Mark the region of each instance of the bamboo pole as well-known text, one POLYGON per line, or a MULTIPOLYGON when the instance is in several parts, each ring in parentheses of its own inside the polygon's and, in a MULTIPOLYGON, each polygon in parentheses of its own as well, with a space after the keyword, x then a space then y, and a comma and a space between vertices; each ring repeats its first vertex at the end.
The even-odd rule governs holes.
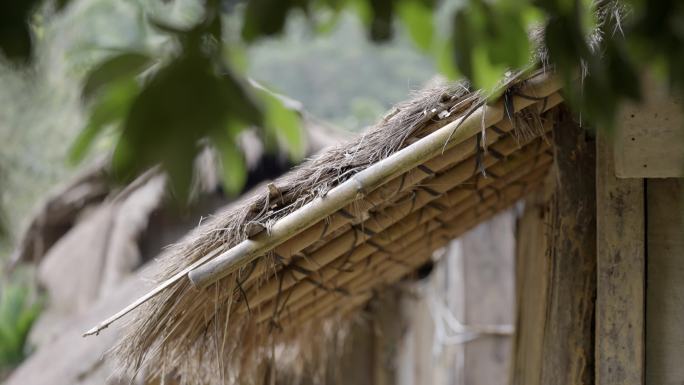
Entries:
MULTIPOLYGON (((484 201, 464 202, 444 212, 437 221, 429 220, 424 228, 419 231, 414 230, 412 235, 401 244, 394 247, 388 245, 386 251, 379 251, 364 259, 359 259, 349 273, 336 271, 338 280, 334 282, 336 287, 340 287, 360 275, 365 276, 373 275, 376 264, 389 261, 390 265, 402 260, 402 256, 411 256, 423 249, 430 243, 428 239, 436 230, 438 234, 443 226, 455 226, 465 219, 462 215, 466 216, 473 211, 477 213, 477 208, 495 206, 500 199, 498 194, 488 189, 482 193, 484 201), (398 255, 400 257, 387 258, 388 253, 393 256, 398 255)), ((296 310, 305 305, 316 300, 316 287, 303 284, 295 287, 290 293, 282 294, 291 304, 288 308, 296 310), (312 293, 301 304, 295 302, 308 293, 312 293), (293 294, 299 289, 299 295, 293 294)), ((546 161, 539 167, 535 168, 532 172, 528 172, 522 180, 526 181, 529 185, 536 183, 547 171, 550 161, 546 161)), ((525 191, 525 186, 521 190, 516 183, 505 188, 500 193, 504 201, 515 199, 525 191)), ((261 322, 273 315, 275 304, 271 303, 257 315, 257 322, 261 322)), ((355 284, 349 284, 348 287, 355 288, 355 284)), ((420 223, 417 227, 424 227, 420 223)))
MULTIPOLYGON (((189 272, 188 277, 194 286, 203 287, 227 275, 256 258, 271 250, 280 244, 350 203, 363 197, 383 184, 432 158, 456 144, 462 142, 483 129, 501 121, 504 116, 504 104, 500 101, 492 105, 484 105, 471 114, 455 121, 443 127, 413 144, 401 150, 357 173, 348 180, 329 191, 325 196, 316 198, 302 207, 277 221, 267 233, 263 232, 251 239, 246 240, 189 272)), ((526 81, 522 87, 522 92, 539 97, 545 97, 561 89, 561 83, 549 74, 544 73, 526 81)), ((527 98, 513 97, 512 102, 516 112, 534 102, 527 98)))
MULTIPOLYGON (((365 221, 363 225, 369 231, 358 233, 354 228, 338 237, 304 258, 297 267, 303 270, 317 270, 354 247, 363 243, 372 236, 377 243, 384 244, 383 232, 391 226, 403 220, 411 213, 420 210, 431 202, 435 202, 437 206, 451 206, 454 200, 462 199, 473 193, 469 191, 463 191, 460 186, 475 174, 480 173, 473 162, 461 164, 448 172, 436 178, 429 186, 441 195, 437 196, 427 193, 417 195, 414 199, 408 200, 380 213, 375 217, 365 221), (452 189, 457 189, 456 194, 448 194, 452 189)), ((493 167, 492 173, 501 175, 509 169, 515 169, 522 165, 527 156, 537 156, 549 146, 537 140, 536 144, 532 143, 523 148, 518 159, 513 159, 501 163, 497 157, 487 155, 483 161, 485 168, 493 167)), ((250 306, 255 307, 273 296, 279 291, 289 288, 308 275, 302 274, 302 278, 297 278, 294 274, 285 275, 280 279, 271 281, 260 287, 258 291, 250 294, 250 306)), ((497 147, 497 151, 506 157, 515 152, 516 146, 514 138, 509 137, 507 142, 497 147)), ((494 178, 482 178, 476 177, 473 182, 482 183, 484 188, 489 184, 494 182, 494 178)), ((246 312, 246 307, 239 307, 239 311, 246 312)), ((420 213, 419 217, 430 214, 420 213)))

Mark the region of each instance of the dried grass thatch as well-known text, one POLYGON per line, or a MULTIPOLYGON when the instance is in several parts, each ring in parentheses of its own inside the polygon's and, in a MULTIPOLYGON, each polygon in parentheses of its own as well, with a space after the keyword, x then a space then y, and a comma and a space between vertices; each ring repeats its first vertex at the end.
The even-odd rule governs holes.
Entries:
POLYGON ((300 362, 303 355, 316 359, 328 337, 337 333, 335 321, 349 316, 372 296, 373 290, 404 277, 429 260, 432 252, 468 229, 515 202, 542 180, 552 160, 545 137, 550 128, 549 110, 563 101, 557 93, 560 86, 550 75, 539 72, 522 81, 514 78, 508 81, 501 101, 486 106, 483 96, 462 84, 437 86, 417 93, 414 99, 398 106, 372 129, 347 144, 331 148, 228 210, 203 223, 188 240, 172 247, 163 262, 162 287, 139 309, 126 337, 116 349, 125 370, 135 372, 144 367, 155 377, 178 377, 182 383, 256 383, 262 381, 265 357, 280 365, 300 362), (210 271, 196 287, 186 275, 191 269, 210 271), (295 223, 296 218, 305 218, 294 227, 282 230, 284 223, 295 223), (373 178, 357 179, 373 172, 373 178), (367 185, 362 181, 371 179, 375 182, 367 185))

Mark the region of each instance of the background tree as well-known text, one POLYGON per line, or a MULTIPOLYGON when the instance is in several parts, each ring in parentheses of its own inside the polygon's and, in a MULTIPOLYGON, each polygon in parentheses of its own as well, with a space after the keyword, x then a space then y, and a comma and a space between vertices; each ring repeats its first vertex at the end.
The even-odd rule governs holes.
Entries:
MULTIPOLYGON (((452 78, 466 77, 477 87, 496 94, 496 84, 506 71, 531 69, 540 61, 552 66, 566 82, 566 94, 576 111, 599 127, 610 128, 617 107, 625 98, 639 99, 639 73, 649 70, 670 83, 677 92, 684 91, 684 35, 681 29, 684 13, 682 2, 673 0, 654 1, 520 0, 468 0, 442 3, 434 0, 265 0, 231 1, 208 0, 196 4, 195 16, 180 20, 141 12, 144 34, 153 34, 163 40, 163 44, 130 46, 105 58, 89 72, 83 87, 83 100, 90 110, 89 118, 72 149, 72 159, 78 161, 106 127, 116 127, 119 133, 112 159, 113 170, 121 179, 127 179, 151 165, 161 163, 171 174, 175 193, 184 200, 192 173, 192 160, 200 149, 198 143, 209 141, 223 153, 227 188, 234 191, 241 185, 244 166, 235 145, 236 136, 247 126, 258 127, 270 149, 287 148, 294 158, 302 147, 296 116, 269 93, 247 83, 243 61, 245 46, 282 33, 293 14, 304 14, 314 27, 324 31, 337 22, 345 10, 353 10, 367 27, 368 37, 379 44, 392 39, 397 22, 406 28, 418 49, 433 57, 441 72, 452 78), (529 41, 529 31, 540 30, 540 47, 529 41)), ((70 5, 68 0, 44 3, 38 0, 4 3, 0 12, 0 47, 6 56, 19 63, 31 60, 33 37, 40 32, 41 20, 70 5)))

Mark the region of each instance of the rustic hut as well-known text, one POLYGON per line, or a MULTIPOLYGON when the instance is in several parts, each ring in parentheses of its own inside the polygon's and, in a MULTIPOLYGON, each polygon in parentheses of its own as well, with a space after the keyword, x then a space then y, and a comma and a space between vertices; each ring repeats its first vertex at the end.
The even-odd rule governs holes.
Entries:
MULTIPOLYGON (((192 205, 181 211, 168 194, 165 175, 155 170, 149 171, 127 186, 119 187, 112 183, 105 159, 98 160, 49 195, 36 211, 11 258, 11 264, 30 263, 37 267, 37 283, 46 291, 47 307, 31 331, 30 342, 36 350, 22 366, 15 371, 7 383, 38 384, 104 383, 112 374, 114 365, 102 358, 118 338, 114 333, 103 339, 90 341, 79 339, 83 328, 111 313, 143 293, 158 268, 155 259, 167 244, 176 242, 202 219, 234 199, 223 192, 220 182, 221 166, 212 150, 206 150, 197 160, 197 178, 192 205)), ((248 177, 246 190, 278 176, 292 167, 286 157, 267 153, 255 135, 246 133, 241 142, 247 156, 248 177)), ((347 134, 325 124, 302 111, 307 154, 311 155, 345 138, 347 134)), ((126 377, 112 377, 107 383, 127 383, 126 377)))
POLYGON ((619 136, 598 138, 577 123, 564 107, 561 86, 551 73, 540 71, 507 80, 500 99, 491 103, 462 84, 427 89, 386 116, 377 126, 348 143, 330 149, 198 227, 189 238, 167 251, 156 288, 86 333, 97 334, 129 312, 137 308, 126 335, 116 348, 123 370, 133 374, 143 370, 148 378, 192 384, 288 382, 295 377, 305 383, 323 382, 314 369, 329 359, 331 346, 383 289, 425 269, 435 252, 471 228, 523 199, 527 202, 517 232, 518 316, 511 375, 513 384, 642 384, 645 377, 659 384, 681 383, 681 368, 675 363, 684 341, 677 326, 684 309, 677 272, 682 270, 681 214, 682 184, 681 151, 679 136, 684 120, 669 95, 649 105, 630 106, 622 116, 619 136))

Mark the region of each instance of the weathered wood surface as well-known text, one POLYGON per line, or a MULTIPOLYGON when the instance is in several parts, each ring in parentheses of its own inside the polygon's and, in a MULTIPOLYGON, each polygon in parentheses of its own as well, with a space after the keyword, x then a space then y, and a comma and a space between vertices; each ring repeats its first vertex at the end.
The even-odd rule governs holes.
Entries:
POLYGON ((448 311, 457 320, 467 326, 496 325, 512 325, 514 318, 514 244, 515 215, 512 210, 498 215, 486 223, 480 225, 450 245, 447 252, 435 266, 430 276, 422 281, 414 284, 414 296, 406 295, 403 301, 403 317, 406 321, 406 329, 399 347, 397 366, 397 385, 458 385, 503 384, 507 382, 511 351, 511 336, 486 335, 459 345, 457 340, 462 337, 445 323, 443 311, 448 311))
MULTIPOLYGON (((508 212, 478 226, 461 238, 463 261, 465 300, 463 321, 471 325, 513 325, 515 317, 515 238, 515 220, 513 212, 508 212)), ((464 345, 464 385, 489 384, 505 384, 508 378, 512 341, 511 336, 501 336, 485 335, 464 345)))
POLYGON ((642 385, 644 376, 644 322, 645 240, 644 179, 618 179, 615 175, 612 140, 603 134, 599 134, 597 145, 597 261, 596 336, 596 385, 642 385))
POLYGON ((556 186, 550 212, 552 230, 550 242, 550 279, 548 295, 547 319, 543 349, 544 359, 541 376, 541 384, 569 385, 594 384, 593 366, 594 352, 593 334, 594 324, 594 304, 596 285, 596 266, 595 143, 587 137, 585 132, 568 115, 560 117, 559 122, 554 129, 555 163, 557 169, 556 186))
POLYGON ((546 321, 547 295, 550 272, 549 261, 547 255, 549 229, 547 225, 548 211, 548 193, 545 188, 526 198, 524 212, 518 221, 516 233, 516 284, 517 306, 516 333, 514 341, 511 371, 511 384, 516 385, 540 385, 541 374, 543 361, 543 340, 546 321))
POLYGON ((647 271, 646 362, 646 385, 684 385, 684 231, 684 222, 681 217, 684 213, 684 179, 664 179, 647 181, 647 204, 648 220, 647 240, 648 246, 647 271))
POLYGON ((619 110, 617 117, 617 134, 615 146, 615 158, 617 175, 622 178, 637 177, 661 178, 666 177, 684 177, 684 121, 683 102, 681 98, 671 94, 668 90, 667 85, 659 83, 647 75, 644 80, 643 94, 644 98, 642 103, 628 103, 619 110))
MULTIPOLYGON (((516 339, 515 357, 512 383, 523 385, 546 384, 563 385, 589 385, 594 383, 594 304, 596 285, 595 159, 595 146, 592 140, 587 138, 584 131, 567 116, 561 116, 554 130, 555 172, 551 179, 556 184, 542 220, 547 227, 545 232, 547 239, 543 242, 520 239, 520 242, 531 247, 546 244, 546 265, 536 266, 528 258, 538 258, 539 250, 532 250, 530 255, 519 255, 518 263, 523 265, 517 270, 523 275, 518 277, 529 287, 522 290, 521 295, 529 294, 529 288, 535 288, 544 291, 536 294, 538 299, 544 301, 544 305, 529 304, 530 298, 521 297, 517 326, 519 333, 516 339), (525 362, 530 359, 525 352, 535 355, 536 362, 525 362)), ((522 236, 538 236, 527 231, 522 236)))

